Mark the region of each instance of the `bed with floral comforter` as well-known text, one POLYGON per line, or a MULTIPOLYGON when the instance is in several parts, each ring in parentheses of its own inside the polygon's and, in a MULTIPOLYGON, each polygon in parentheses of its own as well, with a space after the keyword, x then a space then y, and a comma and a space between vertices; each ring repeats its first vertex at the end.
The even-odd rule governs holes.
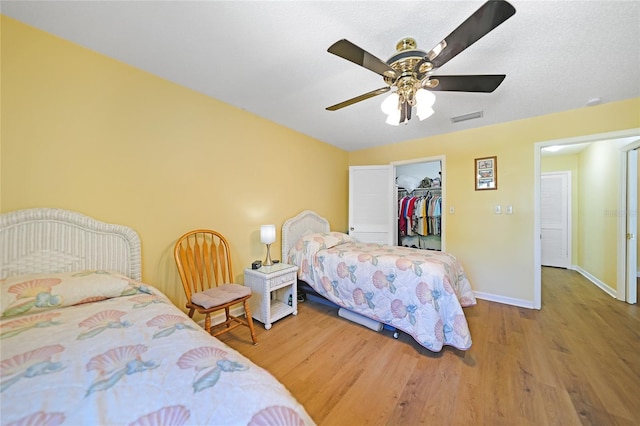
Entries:
POLYGON ((289 263, 299 266, 298 277, 313 287, 316 292, 339 306, 401 330, 410 335, 421 345, 434 352, 440 351, 445 344, 464 350, 469 349, 472 343, 469 328, 462 308, 475 305, 476 301, 467 278, 461 265, 454 256, 448 253, 366 243, 358 243, 349 235, 337 232, 324 232, 305 235, 292 245, 287 258, 289 263))
POLYGON ((207 333, 175 306, 159 290, 113 272, 97 271, 82 271, 73 273, 25 275, 2 280, 0 334, 2 349, 0 393, 2 425, 26 425, 30 424, 67 425, 183 425, 231 424, 236 425, 313 424, 304 409, 273 376, 207 333))

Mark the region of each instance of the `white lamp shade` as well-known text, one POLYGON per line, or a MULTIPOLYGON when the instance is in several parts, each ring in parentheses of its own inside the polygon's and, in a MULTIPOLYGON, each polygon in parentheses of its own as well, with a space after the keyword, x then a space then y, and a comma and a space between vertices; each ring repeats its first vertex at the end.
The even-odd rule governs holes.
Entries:
POLYGON ((399 100, 399 96, 397 92, 394 92, 387 97, 381 104, 381 109, 385 114, 390 115, 395 111, 399 111, 398 104, 399 100))
POLYGON ((430 91, 423 89, 418 89, 415 94, 416 102, 417 115, 421 121, 427 118, 432 115, 435 111, 431 108, 435 102, 435 95, 430 91))
POLYGON ((276 241, 276 229, 275 225, 271 224, 269 225, 262 225, 260 228, 260 238, 262 243, 265 244, 270 244, 276 241))
POLYGON ((428 106, 424 107, 419 104, 417 106, 417 115, 420 121, 421 121, 431 116, 434 112, 432 108, 428 106))
POLYGON ((388 124, 398 126, 400 121, 401 115, 400 110, 395 110, 388 115, 386 122, 388 124))
POLYGON ((423 106, 427 107, 431 107, 434 105, 436 98, 435 94, 433 92, 423 89, 418 89, 415 94, 416 104, 418 107, 423 106))

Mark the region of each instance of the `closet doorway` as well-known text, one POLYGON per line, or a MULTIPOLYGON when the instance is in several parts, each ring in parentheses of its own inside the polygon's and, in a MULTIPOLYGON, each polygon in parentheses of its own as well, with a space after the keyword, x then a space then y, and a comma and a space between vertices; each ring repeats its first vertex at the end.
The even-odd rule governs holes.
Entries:
MULTIPOLYGON (((397 177, 407 173, 417 174, 414 180, 420 182, 415 185, 413 193, 425 178, 431 179, 431 190, 432 194, 438 193, 440 197, 439 211, 440 215, 435 223, 439 232, 436 245, 436 239, 432 238, 431 245, 434 250, 445 250, 445 242, 446 216, 442 214, 445 210, 445 189, 446 177, 445 156, 438 156, 398 162, 393 162, 388 165, 349 166, 349 234, 355 237, 360 241, 393 245, 398 245, 399 232, 398 227, 398 200, 400 187, 396 184, 397 177)), ((428 192, 424 187, 420 192, 428 192)), ((423 248, 428 248, 423 241, 423 248)))
POLYGON ((394 244, 404 246, 430 250, 444 250, 445 217, 444 213, 445 187, 445 156, 437 156, 392 163, 395 189, 394 209, 396 213, 394 224, 394 244))

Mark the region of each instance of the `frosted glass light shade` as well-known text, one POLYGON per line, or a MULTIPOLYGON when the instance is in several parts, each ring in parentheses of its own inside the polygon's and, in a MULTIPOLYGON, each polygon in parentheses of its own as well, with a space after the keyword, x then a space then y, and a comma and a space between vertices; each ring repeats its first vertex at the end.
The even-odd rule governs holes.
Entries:
POLYGON ((400 110, 397 110, 390 113, 387 118, 386 123, 392 125, 398 126, 400 121, 401 115, 400 110))
POLYGON ((262 225, 260 228, 260 238, 262 243, 265 244, 270 244, 276 241, 276 230, 275 225, 271 224, 269 225, 262 225))
POLYGON ((430 116, 434 113, 434 110, 430 107, 429 106, 423 107, 421 105, 417 105, 417 115, 420 121, 424 120, 430 116))
POLYGON ((423 89, 417 90, 415 95, 416 101, 417 116, 421 121, 427 118, 432 115, 435 111, 431 108, 435 102, 435 95, 430 91, 423 89))
POLYGON ((390 115, 395 111, 399 111, 398 105, 399 97, 398 93, 394 92, 387 97, 381 104, 381 109, 385 114, 390 115))
POLYGON ((417 107, 423 105, 427 107, 431 107, 434 105, 436 98, 433 92, 423 89, 418 89, 415 94, 416 103, 417 107))

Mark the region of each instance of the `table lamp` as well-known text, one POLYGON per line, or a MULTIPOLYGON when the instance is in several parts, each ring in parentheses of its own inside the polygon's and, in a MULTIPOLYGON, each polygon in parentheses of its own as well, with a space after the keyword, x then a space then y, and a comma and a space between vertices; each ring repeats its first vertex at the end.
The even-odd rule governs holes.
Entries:
POLYGON ((276 229, 275 225, 272 224, 268 225, 262 225, 260 228, 260 238, 262 243, 266 244, 267 248, 267 252, 265 260, 263 264, 265 266, 269 266, 273 265, 270 254, 270 246, 276 239, 276 229))

